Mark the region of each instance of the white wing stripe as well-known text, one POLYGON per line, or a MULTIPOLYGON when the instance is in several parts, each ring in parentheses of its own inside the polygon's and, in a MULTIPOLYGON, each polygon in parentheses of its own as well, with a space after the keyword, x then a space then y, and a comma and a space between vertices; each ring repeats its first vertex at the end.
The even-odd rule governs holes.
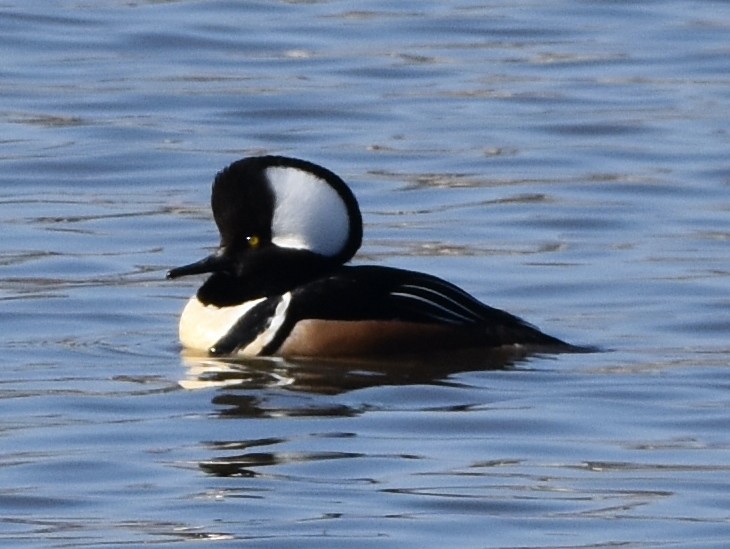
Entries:
POLYGON ((409 293, 397 292, 391 292, 391 296, 406 298, 425 304, 432 309, 443 312, 447 316, 429 313, 429 316, 443 320, 454 324, 460 320, 469 323, 475 320, 473 317, 466 316, 452 309, 450 309, 442 305, 424 297, 409 293))
MULTIPOLYGON (((473 298, 464 292, 454 292, 452 288, 447 286, 446 289, 450 291, 450 295, 436 289, 430 287, 411 284, 404 284, 400 288, 419 290, 425 294, 435 296, 441 300, 453 305, 454 309, 448 308, 453 314, 472 321, 477 321, 482 319, 482 315, 480 310, 471 306, 473 303, 473 298), (457 298, 464 298, 458 302, 457 298), (461 309, 462 313, 456 312, 461 309)), ((428 296, 420 296, 424 299, 428 299, 428 296)), ((447 308, 442 304, 440 308, 447 308)))

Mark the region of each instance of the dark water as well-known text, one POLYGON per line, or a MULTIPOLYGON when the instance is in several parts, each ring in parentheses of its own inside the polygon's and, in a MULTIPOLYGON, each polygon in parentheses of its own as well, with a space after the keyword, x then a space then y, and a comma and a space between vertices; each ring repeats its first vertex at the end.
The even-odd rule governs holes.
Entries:
POLYGON ((47 2, 10 0, 0 6, 0 227, 0 340, 5 358, 0 380, 0 543, 12 547, 216 546, 220 547, 721 548, 730 541, 730 198, 730 5, 724 2, 259 2, 47 2), (214 172, 243 155, 271 152, 308 158, 338 171, 353 187, 365 212, 366 242, 358 260, 429 271, 454 281, 489 303, 521 315, 561 338, 606 349, 602 353, 479 363, 456 356, 428 364, 235 363, 201 363, 181 357, 176 338, 178 314, 198 280, 164 281, 165 269, 197 258, 217 241, 207 205, 214 172))

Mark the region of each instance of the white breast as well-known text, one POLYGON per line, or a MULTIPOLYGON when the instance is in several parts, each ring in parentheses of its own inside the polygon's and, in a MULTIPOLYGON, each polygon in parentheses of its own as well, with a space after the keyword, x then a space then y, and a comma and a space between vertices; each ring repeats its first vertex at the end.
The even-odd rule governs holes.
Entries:
POLYGON ((216 307, 212 305, 203 305, 196 297, 192 297, 188 302, 182 313, 179 328, 179 338, 183 346, 189 349, 206 352, 220 340, 236 323, 239 319, 256 305, 266 298, 262 298, 231 307, 216 307))

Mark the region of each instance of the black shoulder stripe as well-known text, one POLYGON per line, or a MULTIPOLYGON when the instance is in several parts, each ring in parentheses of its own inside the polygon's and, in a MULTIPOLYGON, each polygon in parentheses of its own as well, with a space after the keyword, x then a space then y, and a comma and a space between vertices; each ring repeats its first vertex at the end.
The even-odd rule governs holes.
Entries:
POLYGON ((281 300, 281 296, 271 297, 259 303, 250 310, 220 339, 208 350, 211 355, 224 355, 233 353, 240 348, 244 348, 254 340, 269 327, 277 307, 281 300))

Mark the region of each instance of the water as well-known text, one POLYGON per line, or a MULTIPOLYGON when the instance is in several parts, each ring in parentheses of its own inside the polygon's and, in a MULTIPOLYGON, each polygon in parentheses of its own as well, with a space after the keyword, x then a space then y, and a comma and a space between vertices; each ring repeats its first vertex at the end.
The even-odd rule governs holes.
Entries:
POLYGON ((0 7, 0 155, 0 312, 4 361, 0 383, 0 543, 16 547, 216 546, 221 547, 463 547, 467 548, 726 547, 730 536, 729 289, 730 6, 723 2, 369 2, 9 2, 0 7), (429 271, 452 280, 492 305, 507 309, 572 342, 602 346, 606 352, 475 364, 455 356, 441 364, 203 363, 181 356, 176 340, 177 316, 198 280, 164 281, 165 269, 197 259, 217 241, 207 204, 214 172, 241 156, 262 153, 290 154, 318 162, 341 174, 354 188, 364 211, 367 236, 357 260, 429 271))

